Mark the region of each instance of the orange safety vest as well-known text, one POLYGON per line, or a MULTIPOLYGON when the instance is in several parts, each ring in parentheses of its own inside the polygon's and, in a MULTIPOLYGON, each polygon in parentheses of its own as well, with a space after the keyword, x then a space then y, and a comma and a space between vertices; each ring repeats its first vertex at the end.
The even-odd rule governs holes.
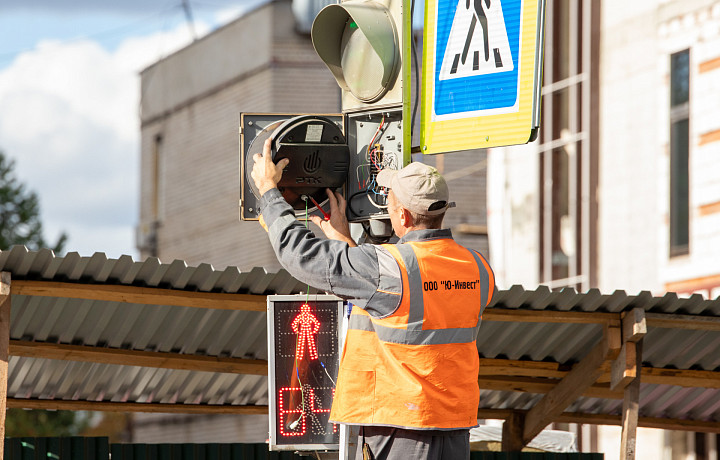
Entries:
POLYGON ((384 245, 398 263, 402 278, 402 291, 400 305, 394 313, 384 318, 374 318, 361 308, 352 308, 330 419, 334 422, 359 425, 391 426, 412 429, 456 429, 476 427, 479 398, 478 378, 479 362, 476 340, 482 312, 493 296, 494 276, 486 260, 475 251, 463 247, 449 238, 384 245))

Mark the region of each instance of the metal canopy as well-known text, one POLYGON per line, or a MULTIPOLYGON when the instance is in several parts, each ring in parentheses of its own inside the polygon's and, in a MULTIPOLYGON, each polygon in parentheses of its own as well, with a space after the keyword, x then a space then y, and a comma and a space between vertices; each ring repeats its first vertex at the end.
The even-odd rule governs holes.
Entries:
MULTIPOLYGON (((33 252, 19 246, 0 253, 0 271, 10 273, 11 310, 7 407, 162 412, 219 413, 267 413, 267 355, 265 309, 267 294, 296 294, 308 288, 284 271, 269 273, 260 267, 244 273, 233 267, 218 272, 207 264, 189 268, 183 260, 165 264, 152 257, 139 263, 126 256, 109 260, 102 252, 86 258, 74 253, 59 258, 48 250, 33 252)), ((481 369, 478 382, 482 391, 478 417, 508 419, 519 413, 534 421, 533 407, 551 404, 547 413, 559 412, 554 421, 608 424, 620 424, 624 390, 630 380, 622 368, 611 390, 612 367, 630 344, 642 337, 643 344, 639 414, 639 426, 720 432, 720 300, 705 300, 699 295, 681 299, 672 293, 658 298, 646 292, 631 296, 620 290, 606 296, 595 290, 580 294, 573 290, 551 291, 543 286, 532 291, 518 286, 497 293, 490 308, 485 311, 478 341, 481 369), (562 387, 580 380, 572 369, 584 366, 597 374, 574 398, 562 387), (633 337, 629 328, 641 318, 647 332, 633 337), (571 398, 563 408, 550 403, 561 397, 571 398)))

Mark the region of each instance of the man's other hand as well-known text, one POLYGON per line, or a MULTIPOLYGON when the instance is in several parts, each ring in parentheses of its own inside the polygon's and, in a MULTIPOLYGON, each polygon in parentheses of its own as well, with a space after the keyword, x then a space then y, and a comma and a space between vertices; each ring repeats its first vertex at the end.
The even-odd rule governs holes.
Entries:
POLYGON ((261 196, 270 190, 276 187, 282 176, 283 170, 289 163, 289 158, 281 159, 276 165, 272 160, 271 147, 272 139, 267 139, 264 144, 263 154, 255 154, 253 157, 254 163, 251 175, 261 196))
POLYGON ((348 222, 346 216, 346 201, 340 193, 333 193, 330 189, 326 189, 330 211, 330 219, 326 220, 319 216, 315 215, 310 216, 311 221, 321 229, 327 238, 348 243, 352 247, 357 246, 350 236, 350 231, 348 222))

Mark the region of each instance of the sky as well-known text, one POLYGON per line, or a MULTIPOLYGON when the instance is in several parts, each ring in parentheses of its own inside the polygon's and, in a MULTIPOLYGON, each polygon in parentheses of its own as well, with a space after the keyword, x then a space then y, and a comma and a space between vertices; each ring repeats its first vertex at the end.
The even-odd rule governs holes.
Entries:
POLYGON ((139 217, 139 71, 160 59, 192 42, 193 36, 201 37, 255 7, 265 0, 188 0, 193 19, 191 28, 180 0, 1 0, 0 5, 0 150, 15 162, 15 177, 39 196, 45 238, 52 246, 63 231, 69 236, 64 251, 88 256, 101 251, 113 259, 125 254, 138 258, 135 242, 135 230, 139 217))

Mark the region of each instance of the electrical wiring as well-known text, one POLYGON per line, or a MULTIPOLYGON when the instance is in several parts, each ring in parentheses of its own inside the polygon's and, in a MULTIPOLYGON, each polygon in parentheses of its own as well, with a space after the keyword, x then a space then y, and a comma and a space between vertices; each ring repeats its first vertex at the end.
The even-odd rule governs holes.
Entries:
POLYGON ((370 149, 371 149, 382 130, 385 125, 385 118, 383 114, 381 121, 381 122, 371 140, 368 144, 366 152, 366 160, 370 162, 370 149))

